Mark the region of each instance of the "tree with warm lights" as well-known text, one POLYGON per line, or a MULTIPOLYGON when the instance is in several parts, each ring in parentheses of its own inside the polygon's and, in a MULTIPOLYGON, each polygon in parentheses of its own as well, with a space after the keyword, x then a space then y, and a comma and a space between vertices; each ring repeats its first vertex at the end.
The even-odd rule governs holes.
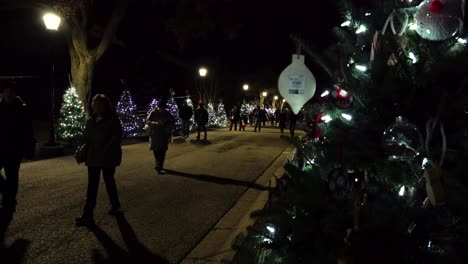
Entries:
POLYGON ((217 126, 220 127, 227 127, 228 123, 227 116, 227 114, 225 110, 223 102, 220 102, 217 108, 216 113, 216 118, 217 126))
POLYGON ((179 116, 178 107, 176 102, 173 97, 170 97, 167 102, 167 109, 175 119, 175 123, 173 127, 173 132, 174 134, 178 134, 181 133, 182 129, 182 124, 181 120, 179 116))
POLYGON ((85 109, 83 104, 79 98, 75 88, 71 87, 67 89, 63 97, 63 102, 60 111, 60 115, 58 121, 57 135, 59 139, 64 141, 72 145, 76 144, 80 140, 86 124, 87 117, 85 109))
POLYGON ((350 1, 342 1, 344 22, 333 30, 337 42, 325 51, 315 51, 304 38, 291 37, 311 59, 309 63, 317 63, 329 78, 329 85, 317 91, 315 97, 306 108, 308 127, 305 137, 292 139, 297 148, 285 167, 286 173, 278 182, 269 207, 257 214, 259 218, 233 263, 462 263, 468 258, 468 230, 465 224, 468 217, 467 172, 468 144, 466 121, 468 81, 468 49, 462 32, 464 1, 419 0, 415 1, 376 1, 372 4, 357 7, 350 1), (252 256, 262 256, 260 262, 252 256))
POLYGON ((116 108, 117 114, 121 122, 122 128, 123 136, 128 136, 137 133, 140 129, 139 125, 137 112, 136 105, 134 102, 129 90, 124 90, 118 103, 116 108))
POLYGON ((216 112, 212 103, 208 103, 207 109, 208 115, 208 121, 207 126, 210 127, 217 127, 218 125, 217 117, 216 112))

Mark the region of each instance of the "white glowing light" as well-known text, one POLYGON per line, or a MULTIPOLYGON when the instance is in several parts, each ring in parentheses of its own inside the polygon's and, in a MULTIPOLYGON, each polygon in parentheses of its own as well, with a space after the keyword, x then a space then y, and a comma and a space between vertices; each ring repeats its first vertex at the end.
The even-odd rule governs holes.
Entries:
POLYGON ((341 26, 342 27, 349 27, 351 25, 351 21, 346 21, 342 23, 341 26))
POLYGON ((355 33, 358 34, 362 33, 367 31, 367 29, 364 25, 360 25, 356 31, 355 33))
POLYGON ((405 186, 402 186, 399 191, 399 196, 404 196, 405 194, 405 186))
POLYGON ((331 120, 332 122, 332 118, 328 115, 324 115, 326 116, 321 117, 321 120, 325 122, 326 123, 330 122, 331 120))
POLYGON ((340 96, 345 97, 349 94, 348 93, 346 90, 341 89, 339 93, 340 96))
POLYGON ((281 100, 283 101, 284 104, 286 101, 286 99, 281 100))
POLYGON ((414 65, 417 61, 417 59, 414 53, 413 52, 409 52, 408 57, 409 55, 409 57, 412 61, 412 62, 414 65))
POLYGON ((59 27, 61 22, 61 18, 55 14, 51 13, 48 13, 44 15, 43 18, 45 25, 48 30, 58 30, 59 27))
POLYGON ((417 29, 417 24, 415 23, 410 23, 409 25, 409 29, 414 31, 415 30, 417 29))
POLYGON ((249 89, 249 85, 245 84, 243 86, 243 90, 246 91, 249 89))
POLYGON ((360 71, 365 72, 367 71, 367 67, 362 65, 356 65, 355 68, 360 71))
POLYGON ((265 238, 264 237, 263 242, 270 244, 273 242, 270 238, 265 238))
POLYGON ((279 97, 278 96, 274 96, 274 100, 278 100, 279 97))
POLYGON ((457 38, 458 43, 463 44, 467 44, 468 42, 468 40, 461 38, 457 38))
POLYGON ((358 182, 358 178, 355 178, 355 182, 358 182))
POLYGON ((330 93, 328 90, 324 92, 321 94, 321 97, 324 97, 330 94, 330 93))
POLYGON ((429 162, 430 161, 426 158, 424 158, 422 162, 422 165, 421 165, 423 169, 425 169, 429 162))
POLYGON ((365 16, 371 16, 371 14, 372 13, 369 12, 365 13, 365 16))
POLYGON ((206 68, 200 68, 199 70, 199 74, 201 77, 205 77, 206 76, 208 72, 206 68))
POLYGON ((274 234, 276 230, 275 229, 275 228, 271 226, 267 226, 266 228, 269 232, 274 234))
POLYGON ((350 121, 352 118, 352 116, 348 114, 344 113, 342 113, 341 116, 347 120, 350 121))

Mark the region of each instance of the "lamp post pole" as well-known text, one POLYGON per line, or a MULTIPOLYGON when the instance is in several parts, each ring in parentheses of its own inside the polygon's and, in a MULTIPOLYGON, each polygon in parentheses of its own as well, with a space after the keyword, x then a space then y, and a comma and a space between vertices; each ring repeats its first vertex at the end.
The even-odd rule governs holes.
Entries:
POLYGON ((47 145, 50 146, 57 146, 55 132, 55 83, 54 79, 55 79, 54 48, 55 41, 54 36, 56 32, 57 32, 61 22, 61 18, 53 13, 48 13, 43 16, 44 23, 49 34, 49 38, 51 43, 50 60, 51 67, 50 71, 50 75, 51 93, 50 91, 51 101, 50 124, 49 139, 47 145))

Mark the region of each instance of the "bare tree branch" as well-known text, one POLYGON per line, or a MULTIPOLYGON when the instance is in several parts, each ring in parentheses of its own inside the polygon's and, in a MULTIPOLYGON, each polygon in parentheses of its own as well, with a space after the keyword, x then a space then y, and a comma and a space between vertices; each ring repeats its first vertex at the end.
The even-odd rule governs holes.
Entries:
POLYGON ((80 5, 81 22, 81 26, 83 30, 86 30, 88 22, 88 15, 86 10, 85 5, 86 4, 82 3, 80 5))
POLYGON ((102 56, 109 46, 113 39, 120 25, 121 21, 125 15, 128 4, 128 0, 121 0, 117 2, 116 6, 113 11, 112 15, 105 29, 102 39, 97 48, 92 51, 98 61, 101 56, 102 56))

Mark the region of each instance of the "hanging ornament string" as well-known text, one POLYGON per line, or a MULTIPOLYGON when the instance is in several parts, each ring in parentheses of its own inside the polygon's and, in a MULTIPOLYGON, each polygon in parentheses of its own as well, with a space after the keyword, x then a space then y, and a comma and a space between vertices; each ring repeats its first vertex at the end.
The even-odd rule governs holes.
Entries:
POLYGON ((402 11, 394 10, 388 17, 386 21, 382 30, 382 35, 385 35, 387 29, 389 24, 393 34, 396 35, 402 36, 405 32, 407 28, 409 21, 409 16, 406 12, 402 11), (404 15, 402 22, 401 20, 402 26, 399 32, 398 33, 395 27, 395 19, 399 13, 400 14, 403 13, 404 15))

